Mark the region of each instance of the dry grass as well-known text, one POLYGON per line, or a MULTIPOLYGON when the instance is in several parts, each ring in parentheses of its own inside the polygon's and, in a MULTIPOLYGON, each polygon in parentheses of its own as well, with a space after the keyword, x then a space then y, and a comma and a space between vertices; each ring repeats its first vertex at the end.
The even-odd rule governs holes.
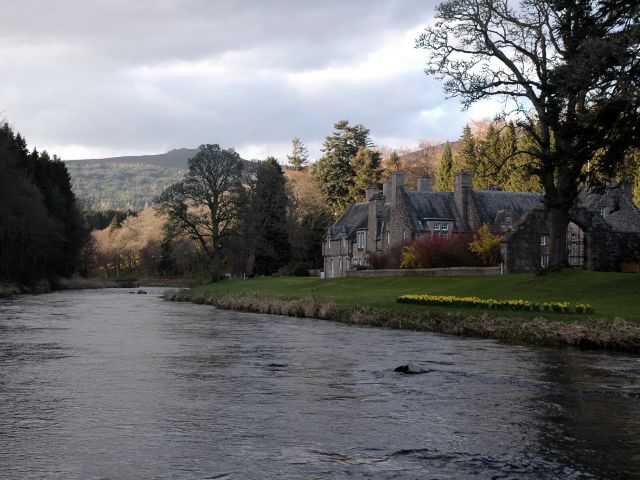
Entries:
POLYGON ((437 312, 426 310, 421 313, 404 313, 372 307, 347 307, 328 302, 321 302, 317 296, 294 300, 289 300, 263 296, 248 296, 227 294, 219 296, 206 296, 202 293, 188 294, 184 289, 165 292, 165 299, 177 301, 190 301, 194 303, 211 305, 223 309, 247 312, 323 319, 356 325, 441 333, 462 336, 495 339, 511 343, 545 346, 573 346, 586 349, 601 349, 613 351, 640 352, 640 325, 618 318, 613 320, 601 319, 587 319, 579 323, 551 321, 541 317, 530 319, 498 317, 487 315, 471 315, 437 312))

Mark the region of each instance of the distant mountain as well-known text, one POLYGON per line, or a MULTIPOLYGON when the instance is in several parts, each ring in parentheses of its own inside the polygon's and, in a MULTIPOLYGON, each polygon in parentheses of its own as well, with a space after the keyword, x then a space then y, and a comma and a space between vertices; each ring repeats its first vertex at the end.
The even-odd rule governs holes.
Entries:
POLYGON ((66 164, 71 165, 80 164, 78 165, 93 164, 136 164, 153 165, 177 168, 187 168, 187 160, 193 157, 198 151, 197 147, 193 149, 183 148, 170 150, 166 153, 151 155, 129 156, 125 156, 96 159, 71 160, 66 164))
POLYGON ((187 171, 189 159, 196 155, 198 149, 180 148, 162 154, 114 157, 108 158, 76 160, 69 160, 65 162, 71 178, 74 192, 88 207, 97 210, 117 209, 121 210, 140 209, 153 203, 154 199, 169 186, 181 180, 187 171))
POLYGON ((76 196, 86 203, 91 208, 96 210, 115 209, 139 209, 152 204, 154 199, 165 189, 182 178, 187 170, 187 160, 197 153, 198 149, 173 149, 167 153, 152 155, 126 156, 96 159, 74 160, 66 162, 76 196))

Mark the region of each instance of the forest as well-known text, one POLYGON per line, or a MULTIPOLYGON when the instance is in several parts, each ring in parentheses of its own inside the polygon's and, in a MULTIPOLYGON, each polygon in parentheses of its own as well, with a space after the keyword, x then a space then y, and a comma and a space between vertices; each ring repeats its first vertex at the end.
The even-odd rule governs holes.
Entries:
POLYGON ((0 125, 0 281, 29 285, 38 280, 70 275, 78 271, 82 249, 88 236, 88 231, 71 187, 70 177, 64 163, 55 156, 51 157, 46 151, 28 150, 26 140, 19 134, 14 132, 7 122, 0 125))

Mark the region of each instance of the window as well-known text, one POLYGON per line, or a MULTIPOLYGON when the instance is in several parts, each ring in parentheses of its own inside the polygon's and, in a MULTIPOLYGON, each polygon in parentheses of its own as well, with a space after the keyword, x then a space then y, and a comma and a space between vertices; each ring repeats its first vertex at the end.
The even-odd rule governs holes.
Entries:
POLYGON ((600 211, 600 215, 604 218, 606 218, 606 210, 605 208, 601 208, 600 211))
POLYGON ((331 248, 331 237, 327 237, 327 250, 330 250, 331 248))
POLYGON ((357 248, 360 249, 364 249, 366 246, 366 232, 364 231, 361 231, 357 232, 357 248))
POLYGON ((403 241, 407 240, 406 239, 406 231, 407 230, 403 229, 402 236, 403 241))
POLYGON ((342 270, 342 257, 340 257, 339 260, 339 270, 342 270))
POLYGON ((545 237, 544 235, 540 237, 540 244, 541 246, 545 246, 546 244, 546 235, 545 237))
POLYGON ((349 269, 351 268, 351 262, 349 258, 347 258, 346 261, 346 268, 349 269))
POLYGON ((387 244, 390 244, 390 232, 387 232, 387 244))
POLYGON ((448 231, 449 229, 449 224, 447 223, 443 223, 441 226, 441 230, 444 231, 448 231))
POLYGON ((342 242, 344 250, 345 249, 347 249, 348 243, 348 242, 347 238, 343 238, 342 242))
POLYGON ((549 255, 541 255, 541 267, 544 268, 548 267, 549 263, 549 255))
POLYGON ((440 223, 435 223, 433 227, 434 230, 438 230, 439 232, 440 228, 440 223))

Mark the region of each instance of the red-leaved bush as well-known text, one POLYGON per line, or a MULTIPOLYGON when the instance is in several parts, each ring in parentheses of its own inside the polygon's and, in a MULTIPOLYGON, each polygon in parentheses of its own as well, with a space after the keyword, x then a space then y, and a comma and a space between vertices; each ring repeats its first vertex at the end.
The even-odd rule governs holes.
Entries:
POLYGON ((447 237, 443 237, 438 235, 432 236, 425 236, 416 240, 409 248, 411 248, 410 254, 413 260, 413 268, 439 268, 465 266, 478 266, 482 265, 481 259, 469 249, 469 243, 475 239, 472 234, 466 234, 454 233, 447 237))

